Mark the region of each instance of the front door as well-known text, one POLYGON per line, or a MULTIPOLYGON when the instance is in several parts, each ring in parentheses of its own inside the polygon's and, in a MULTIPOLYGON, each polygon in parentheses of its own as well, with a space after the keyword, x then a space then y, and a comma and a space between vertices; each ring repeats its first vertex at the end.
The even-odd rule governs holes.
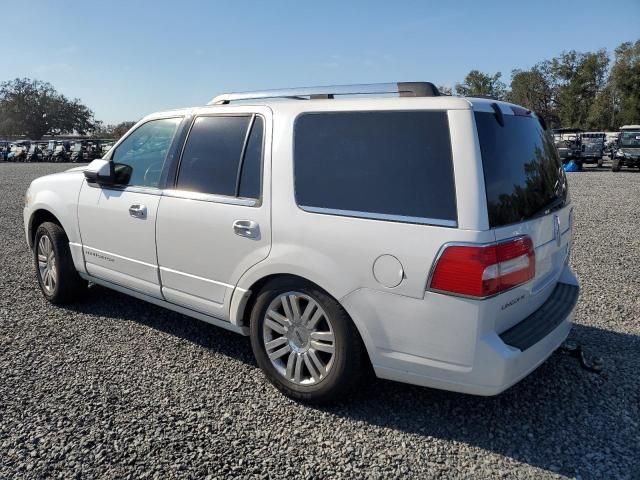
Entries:
POLYGON ((157 222, 157 249, 163 297, 169 301, 224 320, 229 318, 230 300, 238 280, 250 267, 267 257, 271 245, 270 208, 268 186, 270 138, 264 133, 270 131, 270 117, 267 109, 254 109, 250 111, 225 107, 220 114, 211 114, 216 111, 209 108, 195 118, 184 147, 173 189, 165 189, 159 203, 157 222))
POLYGON ((100 186, 85 182, 81 190, 78 205, 78 216, 86 268, 90 275, 161 299, 156 252, 155 233, 156 217, 161 194, 160 178, 163 167, 181 118, 165 118, 148 121, 140 126, 118 145, 111 156, 111 161, 115 164, 117 181, 115 186, 100 186))

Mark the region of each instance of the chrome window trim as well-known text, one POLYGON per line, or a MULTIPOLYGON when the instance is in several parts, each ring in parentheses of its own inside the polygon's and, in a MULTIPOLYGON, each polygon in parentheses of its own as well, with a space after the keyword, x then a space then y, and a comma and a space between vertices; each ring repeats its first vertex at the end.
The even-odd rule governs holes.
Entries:
POLYGON ((89 182, 85 180, 87 185, 93 188, 100 188, 104 190, 125 192, 146 194, 159 196, 163 195, 163 190, 159 188, 155 187, 149 187, 129 185, 125 185, 121 186, 117 185, 103 185, 95 183, 89 182))
POLYGON ((367 219, 388 221, 445 227, 455 228, 458 226, 457 221, 440 219, 407 216, 356 211, 317 207, 298 205, 299 208, 308 213, 323 214, 367 219))
POLYGON ((262 203, 257 199, 253 199, 220 195, 174 189, 166 189, 161 192, 162 196, 199 201, 204 201, 214 203, 253 207, 259 207, 262 203))

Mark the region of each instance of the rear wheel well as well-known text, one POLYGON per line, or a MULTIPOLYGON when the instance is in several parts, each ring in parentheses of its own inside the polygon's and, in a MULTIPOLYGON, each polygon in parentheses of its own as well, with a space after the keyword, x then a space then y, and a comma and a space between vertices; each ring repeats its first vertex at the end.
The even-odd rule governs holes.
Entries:
POLYGON ((273 274, 264 277, 255 282, 249 289, 250 295, 246 302, 242 311, 238 316, 242 326, 249 327, 251 314, 257 298, 258 294, 265 285, 277 279, 290 278, 306 282, 310 281, 300 276, 289 274, 273 274))
POLYGON ((41 224, 45 222, 50 222, 54 223, 58 225, 64 230, 61 223, 52 213, 47 210, 39 209, 32 214, 29 224, 29 246, 33 247, 34 240, 36 231, 41 224))
MULTIPOLYGON (((337 299, 321 286, 314 282, 304 277, 292 274, 273 274, 264 277, 255 282, 249 289, 250 295, 245 303, 242 311, 237 314, 242 327, 250 327, 250 317, 260 291, 268 284, 276 280, 286 279, 290 279, 310 284, 323 291, 328 295, 335 299, 344 311, 349 319, 352 323, 366 352, 367 350, 366 345, 363 340, 360 332, 357 326, 349 314, 340 303, 341 302, 337 299)), ((368 354, 366 359, 370 362, 368 354)))

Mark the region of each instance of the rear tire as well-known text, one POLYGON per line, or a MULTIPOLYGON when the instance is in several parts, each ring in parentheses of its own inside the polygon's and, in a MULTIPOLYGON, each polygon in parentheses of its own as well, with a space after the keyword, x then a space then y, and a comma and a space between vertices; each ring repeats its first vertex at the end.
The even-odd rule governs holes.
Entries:
POLYGON ((615 158, 615 156, 612 161, 611 171, 616 172, 620 171, 621 167, 621 163, 619 158, 615 158))
POLYGON ((258 293, 251 315, 250 335, 252 348, 258 364, 270 382, 284 394, 293 399, 310 403, 324 403, 337 400, 352 390, 369 371, 365 348, 355 326, 342 306, 328 294, 316 286, 306 281, 286 278, 270 282, 258 293))
POLYGON ((69 247, 69 241, 63 229, 57 224, 50 222, 44 222, 37 228, 34 240, 33 251, 36 274, 42 293, 47 300, 54 304, 63 304, 72 302, 80 298, 87 287, 87 282, 81 278, 75 268, 69 247))

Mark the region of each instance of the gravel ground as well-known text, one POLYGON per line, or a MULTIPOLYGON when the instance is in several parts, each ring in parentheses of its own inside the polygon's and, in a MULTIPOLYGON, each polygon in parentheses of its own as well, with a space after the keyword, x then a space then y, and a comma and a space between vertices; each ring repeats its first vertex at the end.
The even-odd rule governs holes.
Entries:
POLYGON ((498 397, 483 398, 377 381, 342 405, 314 409, 286 399, 267 383, 253 360, 248 339, 102 288, 93 286, 84 302, 65 308, 49 306, 38 290, 22 227, 23 196, 30 180, 41 175, 66 169, 71 165, 31 164, 0 164, 0 478, 179 478, 226 477, 291 478, 398 477, 425 478, 640 478, 640 298, 640 208, 640 172, 613 173, 593 168, 570 175, 571 196, 576 210, 576 233, 572 262, 583 288, 572 337, 584 344, 588 352, 603 357, 604 369, 601 375, 580 369, 576 359, 557 352, 531 376, 498 397))

